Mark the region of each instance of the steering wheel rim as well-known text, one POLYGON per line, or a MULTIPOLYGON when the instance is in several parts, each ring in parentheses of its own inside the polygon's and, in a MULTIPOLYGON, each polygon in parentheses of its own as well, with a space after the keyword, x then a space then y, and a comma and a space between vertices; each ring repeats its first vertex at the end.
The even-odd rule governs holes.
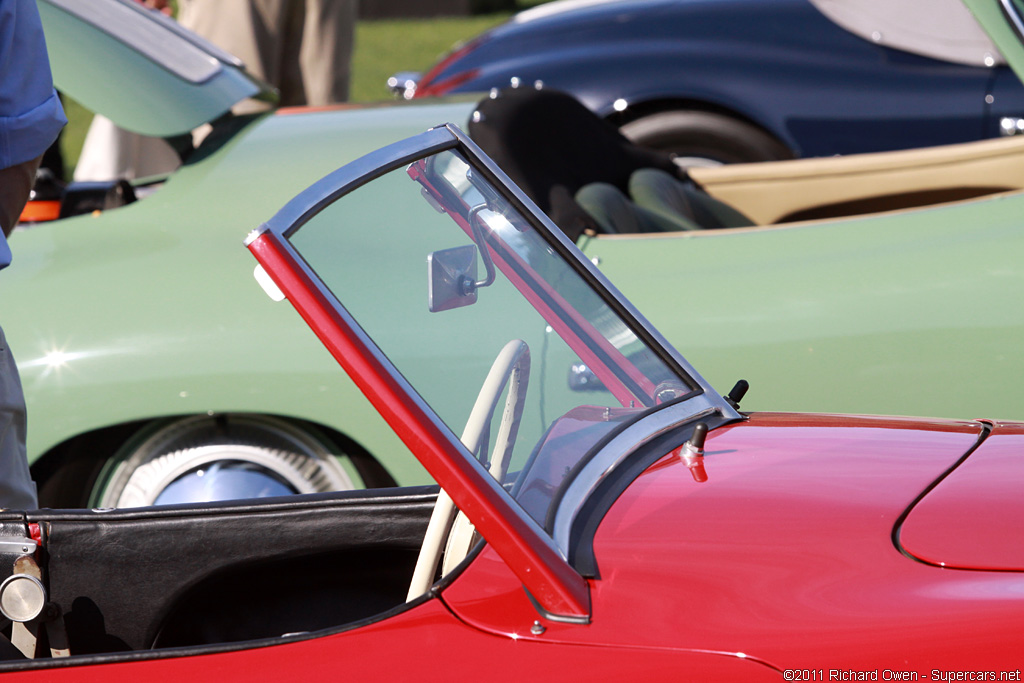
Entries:
MULTIPOLYGON (((530 351, 525 341, 515 339, 508 342, 497 355, 478 394, 460 439, 468 450, 479 457, 480 451, 487 452, 484 439, 501 395, 508 386, 508 391, 493 454, 487 467, 492 477, 501 482, 508 469, 524 407, 530 372, 530 351)), ((446 574, 465 557, 473 543, 475 529, 463 513, 458 513, 450 496, 442 489, 439 494, 420 550, 407 598, 411 600, 430 589, 444 548, 444 564, 441 573, 446 574)))

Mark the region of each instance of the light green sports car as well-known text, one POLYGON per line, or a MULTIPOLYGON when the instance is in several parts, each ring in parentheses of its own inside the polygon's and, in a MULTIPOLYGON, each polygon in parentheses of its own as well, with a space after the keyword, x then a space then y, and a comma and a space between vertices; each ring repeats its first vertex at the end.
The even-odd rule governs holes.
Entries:
MULTIPOLYGON (((14 262, 0 277, 5 332, 18 360, 29 408, 29 453, 43 505, 108 507, 414 483, 427 480, 370 406, 288 307, 274 306, 252 282, 252 262, 238 240, 298 192, 328 172, 376 148, 446 122, 469 126, 477 99, 369 108, 298 109, 239 117, 229 112, 238 100, 269 95, 232 58, 129 0, 38 0, 58 88, 127 129, 167 138, 184 160, 169 176, 133 184, 77 188, 65 198, 64 214, 85 213, 23 227, 11 237, 14 262), (207 122, 213 130, 194 150, 190 131, 207 122)), ((1013 350, 1021 338, 1024 240, 1024 138, 1009 138, 948 148, 695 170, 690 173, 705 192, 748 216, 752 226, 644 234, 582 234, 577 244, 717 386, 731 386, 741 376, 752 384, 744 408, 1020 418, 1024 397, 1018 386, 1024 363, 1013 350)), ((491 363, 490 349, 477 351, 465 340, 424 339, 408 329, 410 350, 454 367, 491 363)), ((565 376, 572 390, 588 391, 587 370, 550 357, 545 373, 565 376)), ((993 34, 1012 63, 1021 47, 1003 24, 993 34)), ((384 272, 367 275, 365 286, 387 301, 390 277, 384 272)), ((370 234, 389 230, 376 214, 347 216, 370 234)), ((1002 21, 998 0, 970 0, 983 19, 1002 21)))

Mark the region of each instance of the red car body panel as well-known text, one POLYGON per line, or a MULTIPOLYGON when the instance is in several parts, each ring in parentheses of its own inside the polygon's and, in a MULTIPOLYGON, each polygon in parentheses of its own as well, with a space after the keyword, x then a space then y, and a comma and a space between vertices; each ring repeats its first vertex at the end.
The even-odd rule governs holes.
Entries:
MULTIPOLYGON (((897 527, 916 499, 969 452, 987 427, 981 423, 755 414, 749 422, 714 430, 708 437, 704 460, 707 482, 697 482, 682 459, 671 453, 646 470, 610 508, 593 539, 600 578, 591 581, 593 616, 591 625, 552 624, 538 637, 525 631, 532 609, 521 587, 495 556, 484 553, 442 596, 463 620, 492 632, 553 641, 733 653, 783 669, 853 669, 970 670, 983 661, 986 668, 1018 669, 1017 647, 1024 624, 1024 593, 1019 575, 1003 572, 960 571, 925 565, 900 552, 893 540, 897 527), (970 648, 955 624, 970 625, 970 648), (477 574, 486 575, 486 581, 461 582, 477 574)), ((1010 448, 1020 443, 1021 427, 996 429, 984 446, 997 449, 1005 429, 1010 448)), ((1005 535, 979 538, 979 545, 1005 542, 1005 535)))
POLYGON ((757 663, 711 653, 678 653, 617 646, 600 648, 572 645, 552 646, 540 642, 497 637, 462 623, 447 610, 441 601, 434 599, 385 620, 353 630, 298 642, 209 655, 165 658, 143 661, 6 673, 4 681, 90 682, 131 681, 179 683, 190 680, 227 682, 266 680, 280 681, 369 680, 407 681, 424 680, 519 682, 526 677, 542 680, 633 680, 640 675, 645 680, 680 680, 680 676, 703 680, 778 680, 778 673, 757 663))
MULTIPOLYGON (((909 506, 971 451, 988 427, 982 423, 755 413, 748 421, 712 431, 707 440, 704 462, 707 479, 699 483, 675 450, 648 467, 610 507, 593 538, 599 577, 588 580, 594 615, 590 624, 561 623, 541 618, 518 578, 491 547, 486 547, 440 588, 440 599, 432 598, 363 626, 300 641, 197 656, 160 658, 6 674, 12 680, 82 681, 117 680, 180 681, 189 677, 227 681, 298 676, 319 679, 337 675, 403 680, 442 670, 448 680, 469 679, 487 670, 487 681, 521 680, 525 671, 600 680, 634 679, 777 680, 781 669, 824 670, 951 671, 1016 669, 1020 661, 1011 659, 1024 624, 1024 597, 1018 573, 951 570, 921 563, 900 552, 892 539, 909 506)), ((996 453, 1004 441, 1012 449, 1019 445, 1024 426, 999 426, 983 445, 996 453)))
POLYGON ((995 437, 988 439, 953 472, 936 485, 909 513, 900 530, 899 541, 905 551, 924 562, 947 567, 1010 571, 1024 571, 1024 546, 1021 542, 1021 531, 1024 527, 1024 427, 1017 425, 1001 425, 996 428, 995 437))

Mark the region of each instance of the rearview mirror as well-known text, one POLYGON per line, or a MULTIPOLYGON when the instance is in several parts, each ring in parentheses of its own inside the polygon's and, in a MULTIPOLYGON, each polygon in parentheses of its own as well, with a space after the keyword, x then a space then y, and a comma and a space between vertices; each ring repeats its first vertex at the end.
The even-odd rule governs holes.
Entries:
POLYGON ((468 245, 441 250, 430 253, 427 258, 428 266, 428 306, 430 312, 438 312, 474 304, 477 300, 477 249, 475 245, 468 245))

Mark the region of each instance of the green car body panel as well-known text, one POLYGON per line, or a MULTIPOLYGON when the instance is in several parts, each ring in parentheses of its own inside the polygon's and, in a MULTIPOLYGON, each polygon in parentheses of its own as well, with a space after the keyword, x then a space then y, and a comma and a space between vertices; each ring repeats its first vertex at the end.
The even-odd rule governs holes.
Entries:
POLYGON ((696 232, 634 238, 596 238, 580 244, 627 297, 646 310, 653 324, 697 364, 713 386, 729 387, 742 377, 752 385, 743 407, 754 410, 795 408, 858 413, 1007 418, 1024 413, 1019 381, 1024 374, 1024 359, 1012 351, 1022 334, 1019 301, 1024 269, 1022 265, 1024 195, 897 214, 793 226, 696 232))
MULTIPOLYGON (((62 220, 18 231, 10 241, 16 257, 4 276, 5 299, 17 305, 5 307, 4 326, 19 364, 30 412, 29 451, 33 460, 72 436, 111 425, 166 416, 231 412, 292 416, 342 428, 372 453, 404 452, 381 420, 306 330, 293 311, 268 299, 253 280, 251 258, 239 245, 247 230, 256 227, 288 198, 333 169, 393 140, 396 135, 421 133, 431 122, 465 117, 470 107, 463 104, 397 109, 383 121, 379 110, 346 111, 343 126, 334 112, 265 116, 252 122, 218 150, 181 168, 153 196, 116 210, 62 220)), ((421 471, 412 456, 388 464, 393 476, 400 482, 416 479, 421 471)))
POLYGON ((1020 29, 1024 29, 1024 4, 1019 0, 962 0, 985 31, 996 45, 1008 63, 1020 78, 1024 67, 1024 46, 1020 29))
MULTIPOLYGON (((427 104, 304 110, 222 119, 205 143, 149 197, 119 209, 19 229, 10 240, 15 259, 0 279, 4 299, 3 324, 21 371, 30 417, 28 452, 37 476, 49 473, 57 454, 71 442, 99 449, 91 435, 126 424, 121 440, 159 420, 196 415, 265 415, 308 423, 345 436, 375 458, 400 485, 424 482, 427 476, 288 306, 271 301, 252 280, 253 263, 241 240, 304 187, 364 153, 448 121, 463 126, 473 111, 472 101, 427 104)), ((639 236, 583 237, 579 246, 716 387, 744 378, 753 386, 743 408, 1006 418, 1024 415, 1024 396, 1017 385, 1024 363, 1012 350, 1021 336, 1020 293, 1024 274, 1021 226, 1024 196, 1007 196, 906 212, 788 226, 639 236)), ((238 96, 266 95, 260 86, 234 73, 204 94, 195 94, 178 118, 163 122, 162 135, 174 135, 195 125, 193 117, 221 116, 238 96)), ((52 48, 58 85, 73 51, 52 48)), ((445 350, 419 341, 410 329, 410 349, 441 355, 445 350)), ((568 373, 568 359, 550 359, 552 373, 568 373)), ((71 36, 57 37, 51 20, 46 26, 51 45, 71 36)), ((89 39, 104 42, 112 37, 96 31, 89 39)), ((44 17, 56 11, 41 0, 44 17)), ((494 351, 479 351, 488 363, 494 351)), ((103 442, 114 451, 124 443, 103 442)))

